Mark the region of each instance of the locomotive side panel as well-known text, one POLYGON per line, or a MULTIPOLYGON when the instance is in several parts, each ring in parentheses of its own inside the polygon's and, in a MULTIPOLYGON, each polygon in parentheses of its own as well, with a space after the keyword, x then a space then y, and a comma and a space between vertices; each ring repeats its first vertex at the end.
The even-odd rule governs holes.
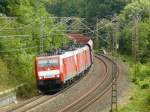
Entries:
POLYGON ((64 73, 64 80, 66 81, 72 78, 76 75, 76 68, 75 64, 76 66, 75 62, 74 55, 70 57, 68 57, 63 59, 63 63, 64 73))
POLYGON ((84 51, 83 51, 79 54, 80 58, 80 73, 84 71, 85 67, 85 64, 84 61, 85 63, 84 59, 85 61, 84 55, 84 51))
POLYGON ((64 80, 63 79, 64 84, 67 80, 69 80, 83 72, 84 72, 84 70, 88 68, 90 66, 91 62, 90 55, 90 51, 88 46, 85 46, 83 47, 67 54, 71 55, 68 57, 67 55, 63 55, 61 56, 65 58, 61 59, 63 60, 63 74, 64 80))
POLYGON ((86 65, 88 68, 91 64, 91 61, 90 50, 88 50, 90 49, 86 50, 86 65))

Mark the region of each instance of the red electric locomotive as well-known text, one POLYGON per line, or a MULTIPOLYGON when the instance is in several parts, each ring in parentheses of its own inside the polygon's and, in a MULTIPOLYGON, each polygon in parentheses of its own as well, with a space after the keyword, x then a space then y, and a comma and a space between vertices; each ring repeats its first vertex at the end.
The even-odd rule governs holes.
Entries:
POLYGON ((70 33, 69 38, 78 43, 82 44, 83 45, 72 50, 66 51, 60 54, 59 53, 54 55, 46 56, 42 56, 36 57, 35 62, 35 74, 37 82, 37 86, 39 90, 43 92, 51 90, 54 90, 57 86, 64 85, 67 81, 71 80, 75 77, 78 76, 90 67, 92 63, 93 59, 92 51, 93 45, 93 43, 91 39, 81 35, 77 34, 71 34, 70 33))

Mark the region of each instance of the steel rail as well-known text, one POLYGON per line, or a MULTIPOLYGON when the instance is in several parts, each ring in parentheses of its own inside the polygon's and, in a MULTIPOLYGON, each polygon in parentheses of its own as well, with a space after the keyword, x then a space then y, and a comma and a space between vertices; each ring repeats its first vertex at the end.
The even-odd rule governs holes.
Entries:
MULTIPOLYGON (((99 94, 99 92, 96 97, 95 95, 95 97, 90 99, 89 102, 88 102, 80 108, 74 112, 80 112, 84 111, 88 106, 89 108, 89 104, 90 105, 99 100, 100 100, 100 98, 110 90, 112 86, 112 83, 111 84, 107 86, 107 88, 103 91, 101 91, 103 92, 99 94)), ((119 72, 117 68, 117 65, 114 61, 107 57, 103 55, 100 56, 103 56, 109 60, 112 61, 112 62, 115 66, 115 71, 117 75, 117 79, 119 76, 119 72)), ((112 77, 111 80, 112 81, 112 77)))
MULTIPOLYGON (((112 76, 108 74, 108 70, 106 73, 107 74, 105 78, 102 83, 97 84, 97 86, 83 96, 81 97, 77 100, 71 104, 66 106, 66 107, 58 111, 59 112, 81 112, 91 105, 92 104, 98 100, 105 94, 110 90, 111 86, 112 76), (102 90, 103 90, 100 94, 99 89, 102 90), (107 80, 109 81, 105 84, 104 83, 104 82, 108 81, 107 80), (105 88, 100 88, 103 87, 105 88), (88 98, 89 96, 89 100, 88 98)), ((103 55, 100 56, 102 56, 108 60, 112 62, 113 65, 114 63, 116 70, 115 70, 117 74, 117 65, 114 61, 107 57, 103 55)), ((99 56, 95 56, 100 59, 106 64, 103 59, 102 60, 99 56)), ((98 55, 100 55, 99 53, 98 55)))

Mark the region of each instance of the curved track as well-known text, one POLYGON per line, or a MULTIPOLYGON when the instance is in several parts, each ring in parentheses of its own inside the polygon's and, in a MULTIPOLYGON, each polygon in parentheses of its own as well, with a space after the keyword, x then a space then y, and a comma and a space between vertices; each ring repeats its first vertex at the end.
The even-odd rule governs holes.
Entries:
MULTIPOLYGON (((84 110, 95 102, 99 99, 106 93, 111 89, 111 84, 112 78, 111 74, 112 70, 112 64, 116 65, 115 66, 116 71, 117 71, 117 67, 116 63, 115 63, 109 58, 105 56, 101 55, 96 55, 95 57, 99 59, 103 63, 105 67, 105 71, 103 80, 98 83, 87 92, 78 99, 74 101, 70 104, 58 110, 58 112, 80 112, 84 110)), ((23 112, 30 111, 41 112, 43 111, 37 110, 36 110, 39 105, 44 104, 44 103, 49 101, 49 102, 56 98, 59 94, 64 92, 66 89, 70 88, 76 84, 79 80, 78 80, 70 86, 64 89, 56 94, 52 95, 47 95, 43 96, 41 95, 30 100, 19 105, 14 108, 7 110, 7 112, 23 112)))
POLYGON ((104 76, 106 76, 102 83, 99 83, 87 93, 81 97, 80 98, 69 105, 67 105, 64 109, 63 107, 60 111, 59 109, 59 112, 81 112, 83 111, 91 105, 98 100, 106 93, 111 89, 112 76, 110 72, 111 70, 112 72, 111 68, 108 67, 108 63, 105 62, 106 60, 112 62, 110 63, 114 64, 115 68, 115 72, 118 73, 117 70, 117 64, 109 58, 103 55, 100 56, 96 55, 97 58, 103 61, 103 64, 104 62, 107 69, 106 73, 105 73, 106 75, 104 76))

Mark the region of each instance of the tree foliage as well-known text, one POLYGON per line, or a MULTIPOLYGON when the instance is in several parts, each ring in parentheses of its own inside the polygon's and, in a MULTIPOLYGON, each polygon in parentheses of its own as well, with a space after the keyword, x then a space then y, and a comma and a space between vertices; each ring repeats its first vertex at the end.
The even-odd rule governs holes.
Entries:
POLYGON ((61 0, 56 0, 51 3, 53 4, 46 4, 47 9, 49 12, 58 16, 77 16, 81 17, 86 18, 89 20, 87 21, 95 22, 96 20, 96 18, 100 18, 104 17, 108 15, 112 15, 121 11, 125 5, 126 3, 126 1, 122 0, 91 0, 61 0))
POLYGON ((57 25, 57 27, 55 27, 55 21, 47 18, 45 18, 52 15, 48 13, 45 8, 45 4, 51 2, 48 0, 1 0, 0 3, 0 14, 1 12, 0 19, 0 62, 2 59, 2 63, 0 63, 3 67, 0 68, 0 76, 2 80, 0 80, 1 84, 5 85, 6 80, 3 80, 5 75, 6 79, 10 78, 12 80, 7 80, 9 86, 17 85, 21 83, 24 83, 28 85, 32 85, 33 86, 27 86, 30 90, 34 91, 34 89, 32 90, 31 87, 35 87, 34 68, 34 59, 36 55, 39 55, 41 38, 44 38, 44 51, 46 51, 50 49, 57 48, 61 47, 62 43, 62 42, 67 43, 67 38, 65 37, 63 32, 59 31, 60 29, 64 31, 64 26, 62 25, 57 25), (10 17, 17 17, 15 18, 8 18, 10 17), (55 30, 59 30, 56 33, 55 30), (6 70, 7 68, 7 72, 5 72, 6 70))

